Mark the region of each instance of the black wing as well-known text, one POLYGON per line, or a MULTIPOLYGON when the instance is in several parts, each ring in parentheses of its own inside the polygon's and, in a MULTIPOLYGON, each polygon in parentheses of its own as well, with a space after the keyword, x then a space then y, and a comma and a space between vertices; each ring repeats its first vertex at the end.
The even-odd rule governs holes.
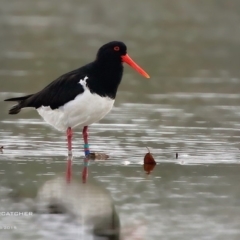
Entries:
POLYGON ((66 103, 72 100, 78 95, 84 92, 83 86, 79 83, 81 79, 84 79, 85 75, 78 69, 71 72, 65 74, 60 77, 51 83, 42 90, 39 92, 33 95, 26 100, 23 107, 33 107, 38 108, 42 106, 50 106, 52 110, 53 109, 56 109, 62 106, 66 103))
POLYGON ((18 113, 21 108, 28 107, 33 107, 38 108, 42 106, 49 106, 53 109, 56 109, 62 106, 66 103, 74 99, 78 95, 84 92, 83 86, 79 83, 81 79, 84 79, 87 75, 84 70, 80 68, 67 73, 61 76, 52 82, 42 90, 34 94, 22 97, 16 98, 7 99, 4 101, 17 101, 19 105, 15 105, 12 114, 18 113))

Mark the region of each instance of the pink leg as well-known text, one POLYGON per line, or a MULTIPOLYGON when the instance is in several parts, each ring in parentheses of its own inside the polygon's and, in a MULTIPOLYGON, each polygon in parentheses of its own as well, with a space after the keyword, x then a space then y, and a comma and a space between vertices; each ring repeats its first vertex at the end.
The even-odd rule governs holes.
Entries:
POLYGON ((68 147, 68 156, 72 156, 72 137, 73 135, 71 127, 70 126, 67 130, 66 135, 67 135, 68 147))
POLYGON ((66 181, 69 183, 71 181, 72 173, 72 137, 73 135, 71 127, 68 127, 67 131, 66 131, 68 146, 68 157, 67 161, 66 174, 66 181))
POLYGON ((85 156, 88 156, 90 153, 88 141, 88 126, 85 126, 83 129, 82 133, 84 141, 84 148, 85 156))

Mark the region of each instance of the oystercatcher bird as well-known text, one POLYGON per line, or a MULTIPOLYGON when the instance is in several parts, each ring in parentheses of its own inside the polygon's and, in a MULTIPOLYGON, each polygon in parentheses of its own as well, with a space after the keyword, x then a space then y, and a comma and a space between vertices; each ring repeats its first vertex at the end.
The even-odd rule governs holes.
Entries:
POLYGON ((88 126, 100 120, 112 109, 116 96, 117 90, 122 78, 124 61, 145 77, 149 79, 149 75, 133 61, 127 53, 127 47, 123 42, 117 41, 113 41, 104 45, 99 49, 95 60, 88 64, 70 72, 64 74, 52 82, 39 92, 25 96, 7 99, 4 101, 14 101, 19 102, 9 110, 9 114, 18 114, 23 108, 34 107, 45 121, 58 130, 66 132, 68 144, 68 154, 72 156, 72 128, 79 127, 83 128, 82 132, 84 143, 84 151, 86 156, 90 155, 88 140, 88 126))

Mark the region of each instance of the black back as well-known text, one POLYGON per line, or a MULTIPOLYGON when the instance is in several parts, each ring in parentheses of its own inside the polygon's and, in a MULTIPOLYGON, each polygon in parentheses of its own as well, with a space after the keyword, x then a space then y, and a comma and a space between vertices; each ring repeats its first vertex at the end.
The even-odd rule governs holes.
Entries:
POLYGON ((82 80, 87 76, 86 84, 89 89, 91 93, 101 95, 99 96, 115 99, 118 87, 121 81, 123 72, 123 66, 121 58, 122 55, 126 54, 126 47, 124 43, 115 41, 104 45, 100 48, 97 54, 96 60, 84 66, 72 71, 65 74, 61 76, 52 82, 42 90, 34 94, 23 97, 17 98, 8 99, 5 101, 17 101, 20 103, 16 106, 20 109, 26 107, 33 107, 38 108, 42 106, 49 106, 53 109, 56 109, 62 106, 66 103, 74 99, 78 95, 83 93, 84 89, 80 82, 82 80), (118 51, 114 50, 117 45, 118 51))

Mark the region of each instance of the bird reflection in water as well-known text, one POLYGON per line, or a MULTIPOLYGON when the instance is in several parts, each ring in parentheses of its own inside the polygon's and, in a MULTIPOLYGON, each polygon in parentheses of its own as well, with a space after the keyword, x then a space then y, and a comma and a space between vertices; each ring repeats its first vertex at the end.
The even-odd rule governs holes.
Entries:
POLYGON ((55 214, 63 214, 71 217, 69 218, 79 225, 79 235, 81 232, 82 238, 80 239, 89 239, 83 234, 89 233, 94 237, 90 239, 98 239, 99 236, 102 239, 107 239, 116 240, 120 239, 120 221, 111 197, 108 192, 101 186, 90 176, 88 176, 89 159, 85 157, 82 172, 82 180, 79 174, 75 175, 72 171, 72 158, 68 158, 67 163, 65 177, 59 176, 52 179, 44 183, 44 185, 39 189, 37 197, 38 210, 41 212, 55 214))

